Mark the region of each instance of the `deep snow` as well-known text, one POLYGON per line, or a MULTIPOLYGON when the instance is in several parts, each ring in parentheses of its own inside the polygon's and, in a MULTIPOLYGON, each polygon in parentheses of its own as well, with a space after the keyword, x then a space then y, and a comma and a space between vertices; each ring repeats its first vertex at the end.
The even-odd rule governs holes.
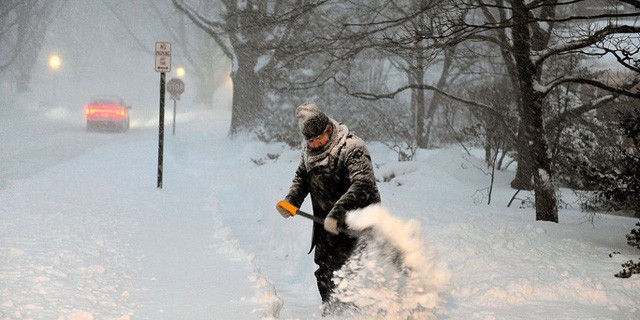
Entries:
MULTIPOLYGON (((134 108, 129 133, 85 133, 79 108, 31 106, 29 98, 10 100, 19 107, 0 107, 0 319, 284 319, 320 319, 320 299, 315 286, 313 256, 307 255, 311 234, 311 222, 300 217, 283 219, 273 207, 285 194, 299 160, 299 152, 278 144, 267 145, 245 138, 227 139, 228 111, 187 105, 178 115, 176 135, 165 132, 164 189, 156 189, 157 129, 153 119, 137 119, 134 108)), ((421 150, 415 162, 397 163, 394 153, 379 144, 370 144, 384 207, 392 217, 417 229, 424 260, 443 275, 444 294, 440 319, 640 319, 640 277, 621 279, 613 277, 622 262, 638 258, 638 251, 626 245, 624 236, 638 219, 599 214, 592 225, 578 207, 568 190, 561 191, 569 206, 560 210, 560 223, 535 222, 533 209, 506 206, 514 192, 507 186, 514 172, 497 172, 491 206, 485 203, 489 177, 482 172, 482 162, 454 147, 442 150, 421 150), (622 253, 608 257, 614 250, 622 253)), ((308 200, 302 208, 309 211, 308 200)), ((167 129, 172 119, 167 115, 167 129)))

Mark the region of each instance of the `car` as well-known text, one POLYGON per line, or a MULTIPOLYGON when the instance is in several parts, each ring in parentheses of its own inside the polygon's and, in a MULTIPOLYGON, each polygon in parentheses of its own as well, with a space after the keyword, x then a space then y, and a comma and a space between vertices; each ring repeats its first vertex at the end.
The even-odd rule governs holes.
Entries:
POLYGON ((124 100, 118 96, 106 95, 100 95, 92 98, 84 108, 86 120, 86 130, 89 131, 104 130, 109 129, 120 132, 124 132, 128 130, 130 125, 129 112, 131 106, 125 104, 124 100))

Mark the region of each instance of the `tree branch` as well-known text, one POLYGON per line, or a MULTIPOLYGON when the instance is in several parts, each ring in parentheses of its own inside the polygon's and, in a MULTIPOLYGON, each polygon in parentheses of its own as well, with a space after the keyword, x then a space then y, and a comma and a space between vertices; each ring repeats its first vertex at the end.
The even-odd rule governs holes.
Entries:
MULTIPOLYGON (((509 124, 505 120, 502 113, 497 111, 490 106, 485 104, 455 96, 434 86, 425 84, 410 84, 401 87, 392 92, 379 94, 364 92, 351 92, 347 86, 339 82, 337 79, 333 78, 336 83, 345 90, 348 94, 362 99, 369 100, 392 99, 399 94, 407 90, 414 89, 433 91, 452 100, 462 103, 470 107, 473 107, 485 112, 494 117, 506 128, 510 128, 509 124)), ((516 134, 514 131, 509 133, 515 138, 516 134)))
POLYGON ((543 93, 547 93, 552 89, 563 84, 568 83, 585 84, 605 90, 616 94, 634 98, 640 98, 640 91, 630 91, 637 87, 640 83, 640 79, 637 78, 628 83, 624 85, 619 87, 615 87, 604 83, 600 81, 578 77, 564 77, 553 81, 553 82, 548 85, 544 87, 545 89, 543 93))
POLYGON ((190 6, 183 0, 171 0, 176 8, 186 14, 194 23, 208 34, 211 35, 214 40, 219 46, 223 52, 229 59, 233 59, 234 57, 231 47, 219 34, 223 34, 224 24, 207 19, 200 15, 197 10, 190 6))
POLYGON ((565 43, 560 43, 545 50, 542 50, 533 55, 533 60, 534 64, 538 65, 550 57, 555 55, 585 48, 603 41, 607 36, 617 34, 635 34, 640 33, 640 27, 634 26, 617 26, 609 25, 597 31, 592 35, 579 39, 565 43))

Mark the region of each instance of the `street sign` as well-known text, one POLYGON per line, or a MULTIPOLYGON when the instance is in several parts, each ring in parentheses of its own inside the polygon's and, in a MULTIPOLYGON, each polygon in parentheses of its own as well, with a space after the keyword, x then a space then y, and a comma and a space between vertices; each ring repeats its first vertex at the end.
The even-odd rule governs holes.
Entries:
POLYGON ((171 72, 171 43, 167 42, 155 42, 155 72, 171 72))
POLYGON ((165 107, 164 105, 166 84, 165 83, 165 73, 171 71, 171 43, 167 42, 155 42, 155 71, 160 73, 160 95, 159 118, 158 156, 157 188, 161 189, 163 185, 163 164, 164 142, 164 115, 165 107))
POLYGON ((173 100, 179 100, 180 96, 184 91, 185 89, 185 85, 183 81, 177 78, 171 78, 167 83, 166 88, 167 86, 167 91, 170 93, 173 100))
POLYGON ((185 85, 183 81, 177 78, 172 78, 167 82, 166 87, 167 91, 171 94, 171 98, 174 102, 173 115, 173 135, 175 135, 176 119, 176 101, 180 99, 180 95, 185 91, 185 85))

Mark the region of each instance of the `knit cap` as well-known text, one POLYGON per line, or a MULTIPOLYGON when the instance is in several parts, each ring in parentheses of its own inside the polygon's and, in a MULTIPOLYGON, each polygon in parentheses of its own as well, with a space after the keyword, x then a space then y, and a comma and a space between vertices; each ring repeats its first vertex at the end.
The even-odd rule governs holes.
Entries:
POLYGON ((323 113, 315 103, 308 102, 296 107, 295 115, 298 120, 298 126, 305 139, 310 139, 318 136, 325 132, 330 121, 328 117, 323 113))

